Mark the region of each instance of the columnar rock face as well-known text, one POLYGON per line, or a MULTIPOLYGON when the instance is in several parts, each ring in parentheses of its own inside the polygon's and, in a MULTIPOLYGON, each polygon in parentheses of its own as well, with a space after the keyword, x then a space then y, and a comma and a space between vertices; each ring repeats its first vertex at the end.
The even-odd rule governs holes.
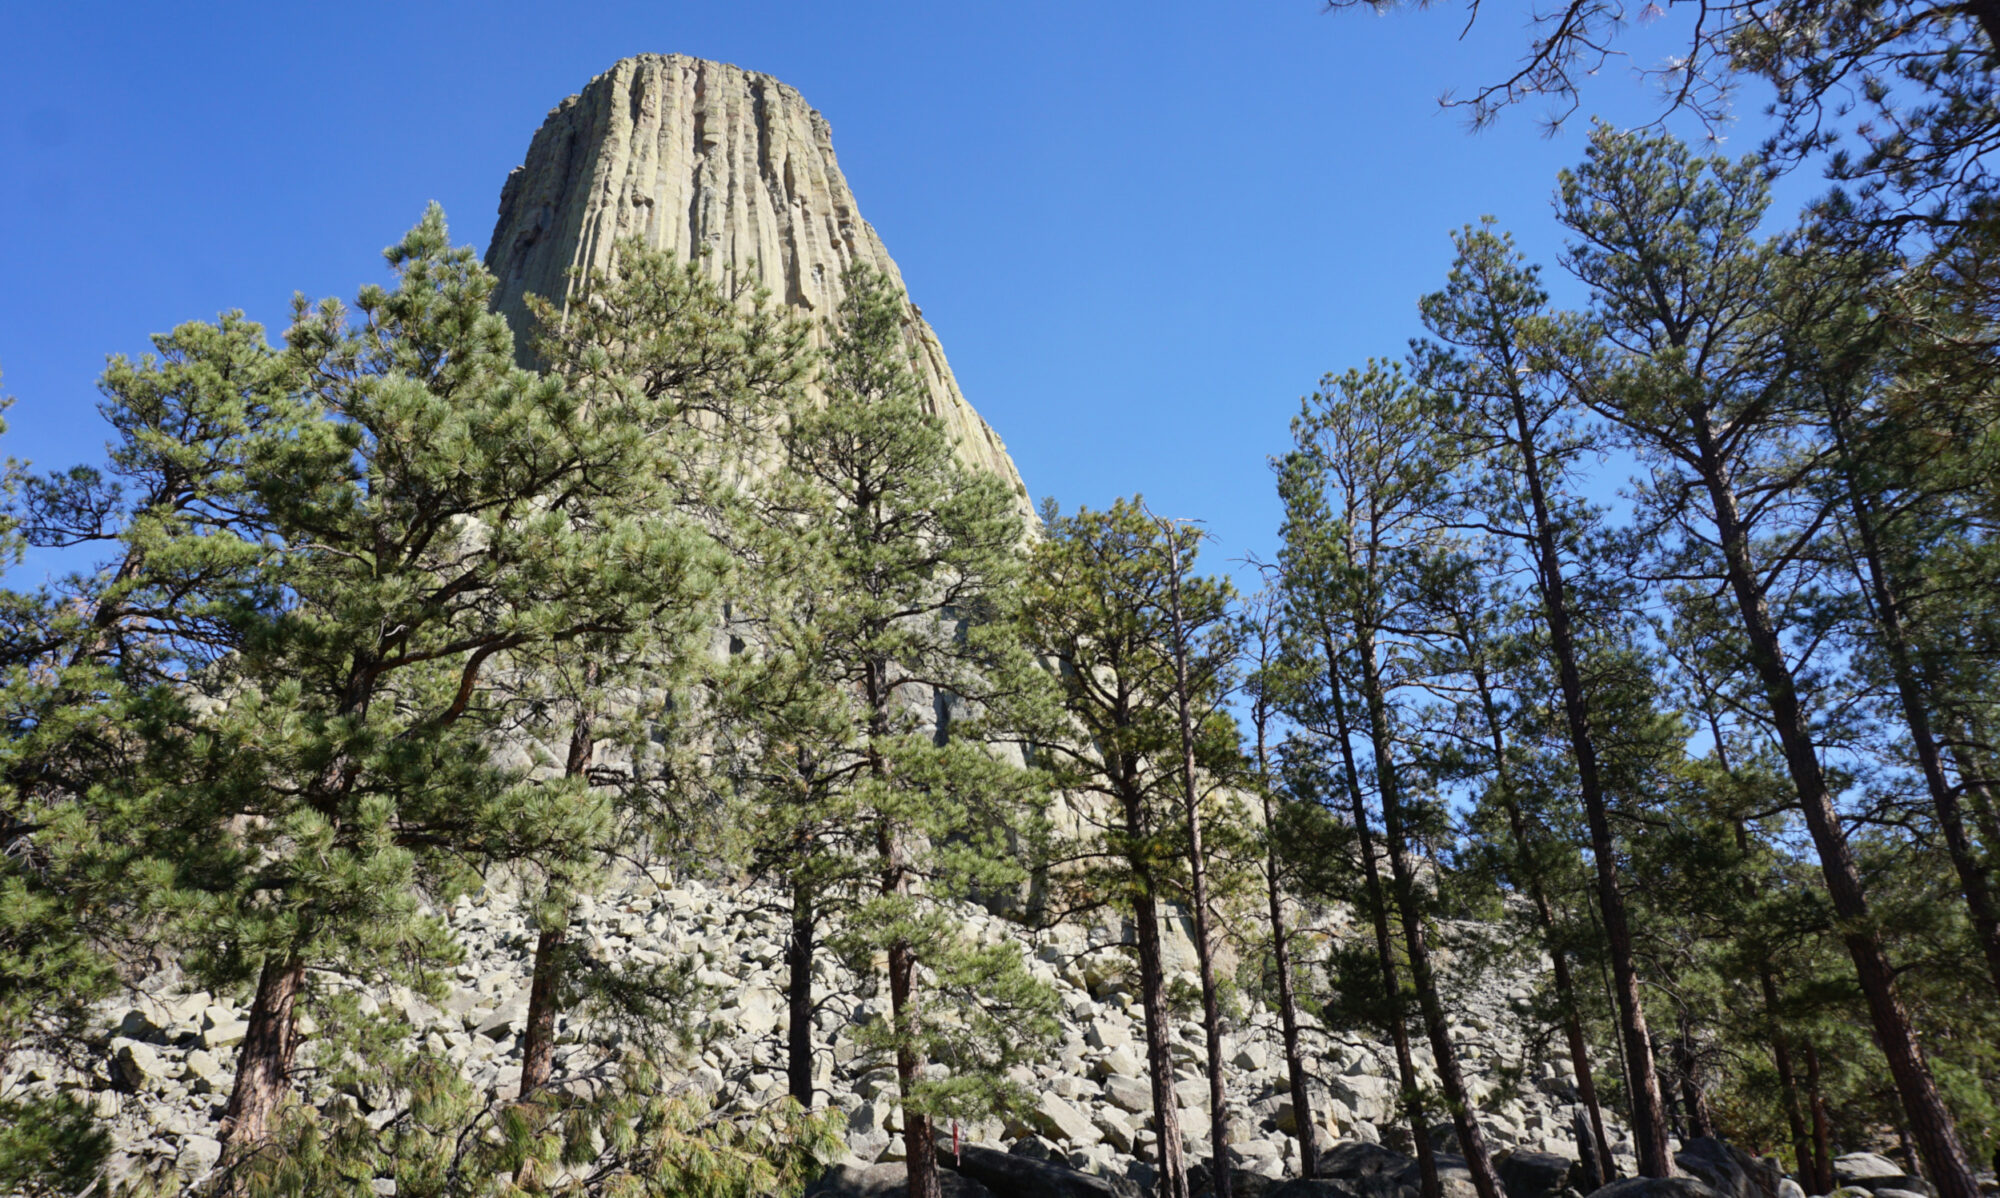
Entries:
MULTIPOLYGON (((794 89, 766 75, 679 55, 645 55, 624 59, 552 110, 504 187, 487 265, 499 279, 499 306, 519 331, 525 326, 525 295, 566 296, 573 268, 610 268, 615 243, 631 236, 684 257, 699 256, 715 276, 759 281, 784 301, 815 317, 832 313, 842 296, 841 273, 855 263, 871 265, 902 285, 900 273, 873 228, 863 219, 835 158, 829 124, 794 89)), ((931 406, 957 436, 964 460, 1002 475, 1025 499, 1025 488, 1000 439, 963 398, 933 330, 911 304, 908 325, 931 406)))

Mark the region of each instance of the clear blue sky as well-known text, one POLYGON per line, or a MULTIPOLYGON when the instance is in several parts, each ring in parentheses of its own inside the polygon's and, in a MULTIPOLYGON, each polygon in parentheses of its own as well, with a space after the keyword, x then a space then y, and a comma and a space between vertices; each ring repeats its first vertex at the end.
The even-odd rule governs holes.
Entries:
MULTIPOLYGON (((1278 514, 1265 459, 1287 445, 1287 422, 1321 373, 1399 352, 1416 329, 1415 298, 1442 282, 1451 229, 1491 212, 1545 260, 1557 244, 1548 204, 1556 171, 1580 155, 1585 121, 1547 140, 1529 107, 1476 136, 1436 98, 1502 73, 1524 45, 1518 12, 1496 7, 1464 41, 1456 6, 1425 13, 1323 15, 1317 0, 1016 3, 735 2, 194 5, 3 2, 0 24, 0 387, 17 397, 3 450, 51 467, 100 457, 105 436, 93 384, 109 352, 143 352, 148 334, 238 306, 279 333, 293 292, 350 297, 360 283, 385 279, 379 254, 435 198, 450 215, 454 239, 485 250, 501 185, 549 108, 626 54, 675 51, 734 62, 790 82, 829 118, 846 176, 941 338, 967 396, 1006 440, 1033 494, 1094 506, 1143 490, 1159 512, 1208 520, 1223 557, 1271 553, 1278 514)), ((1585 101, 1624 125, 1656 115, 1653 93, 1614 66, 1585 101)), ((1666 53, 1673 31, 1665 23, 1633 37, 1636 60, 1666 53)), ((1726 148, 1752 148, 1754 122, 1726 148)))

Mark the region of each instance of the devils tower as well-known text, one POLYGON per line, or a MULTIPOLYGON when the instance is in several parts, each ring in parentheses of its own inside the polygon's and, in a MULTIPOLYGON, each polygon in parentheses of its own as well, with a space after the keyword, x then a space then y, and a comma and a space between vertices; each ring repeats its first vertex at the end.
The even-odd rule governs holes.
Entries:
MULTIPOLYGON (((860 210, 835 158, 829 124, 796 90, 765 74, 676 54, 627 57, 553 108, 503 187, 497 223, 485 261, 500 283, 495 302, 520 334, 526 323, 525 295, 567 296, 574 269, 610 268, 615 244, 628 236, 702 262, 714 276, 757 281, 785 302, 816 318, 831 313, 842 297, 842 272, 854 264, 870 265, 903 285, 897 266, 860 210)), ((955 434, 964 460, 1000 474, 1025 498, 1026 489, 1001 440, 962 396, 935 333, 912 303, 907 311, 917 370, 932 409, 955 434)))

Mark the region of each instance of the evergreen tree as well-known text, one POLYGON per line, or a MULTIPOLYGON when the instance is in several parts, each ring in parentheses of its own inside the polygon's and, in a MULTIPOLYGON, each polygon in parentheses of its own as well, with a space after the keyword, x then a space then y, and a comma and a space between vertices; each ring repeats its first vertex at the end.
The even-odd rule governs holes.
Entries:
MULTIPOLYGON (((708 278, 697 262, 679 263, 668 253, 631 239, 617 246, 614 273, 591 271, 568 311, 531 296, 536 325, 535 353, 600 421, 629 425, 644 441, 649 458, 583 516, 606 530, 618 521, 728 542, 736 466, 760 450, 811 365, 806 324, 771 308, 766 292, 739 294, 708 278)), ((719 612, 703 592, 666 590, 638 597, 628 611, 610 616, 585 639, 536 658, 517 653, 516 676, 543 693, 537 738, 563 745, 560 786, 602 786, 628 817, 602 825, 609 838, 594 845, 600 858, 635 838, 685 839, 699 797, 701 712, 691 701, 693 688, 707 668, 708 635, 719 612), (642 695, 665 695, 666 704, 642 701, 642 695)), ((573 999, 575 948, 566 937, 574 892, 594 877, 572 871, 551 873, 541 902, 520 1089, 524 1098, 550 1082, 555 1013, 573 999)))
POLYGON ((1226 581, 1198 586, 1188 575, 1202 536, 1191 524, 1161 518, 1139 506, 1158 528, 1166 554, 1165 650, 1170 660, 1189 886, 1201 998, 1212 1128, 1210 1173, 1215 1198, 1229 1198, 1232 1185, 1220 1008, 1214 962, 1208 837, 1198 759, 1202 754, 1201 737, 1222 717, 1222 707, 1233 690, 1231 672, 1237 650, 1232 612, 1233 590, 1226 581))
POLYGON ((1589 335, 1574 322, 1550 313, 1535 271, 1521 262, 1507 241, 1484 229, 1464 231, 1454 239, 1459 252, 1446 288, 1421 302, 1426 325, 1437 341, 1417 349, 1423 378, 1452 401, 1457 424, 1485 486, 1471 498, 1486 514, 1486 524, 1514 542, 1532 576, 1547 648, 1555 662, 1570 747, 1584 806, 1613 973, 1641 1175, 1666 1178, 1673 1171, 1652 1048, 1618 872, 1618 859, 1600 761, 1601 724, 1589 709, 1578 642, 1575 558, 1593 523, 1593 514, 1566 491, 1573 463, 1593 449, 1593 439, 1574 419, 1574 407, 1556 364, 1584 352, 1589 335))
POLYGON ((715 556, 700 539, 623 517, 619 480, 648 477, 649 448, 638 429, 513 366, 505 324, 484 309, 493 284, 468 251, 450 249, 436 209, 389 254, 399 286, 363 289, 355 322, 339 304, 299 305, 284 354, 258 348, 239 364, 240 339, 191 344, 188 363, 141 364, 126 390, 149 401, 188 379, 210 400, 254 407, 254 425, 132 424, 125 451, 181 462, 219 456, 232 483, 224 519, 161 522, 132 571, 146 585, 188 595, 199 650, 181 658, 200 703, 193 736, 146 739, 146 759, 120 779, 116 805, 134 836, 130 872, 197 974, 216 986, 255 976, 256 988, 224 1127, 230 1190, 247 1193, 283 1161, 271 1148, 293 1080, 301 1002, 332 1003, 338 977, 407 981, 432 992, 452 950, 442 925, 422 904, 448 899, 477 860, 570 859, 603 814, 577 790, 556 794, 494 760, 492 735, 510 716, 499 679, 515 653, 537 646, 580 643, 664 594, 698 596, 714 584, 715 556))
POLYGON ((1369 747, 1384 829, 1384 849, 1402 918, 1404 946, 1422 1021, 1463 1156, 1481 1198, 1497 1198, 1499 1190, 1450 1036, 1431 958, 1426 912, 1412 858, 1424 813, 1408 777, 1391 698, 1421 655, 1421 645, 1396 643, 1410 623, 1415 579, 1436 566, 1439 554, 1450 552, 1444 538, 1437 447, 1426 431, 1429 398, 1406 382, 1399 371, 1351 372, 1308 404, 1293 428, 1298 448, 1288 463, 1288 538, 1321 542, 1305 552, 1332 553, 1338 588, 1334 600, 1351 647, 1354 688, 1359 692, 1365 744, 1369 747))
MULTIPOLYGON (((1372 967, 1378 1004, 1362 1016, 1390 1035, 1397 1065, 1398 1111, 1408 1122, 1419 1168, 1421 1193, 1433 1198, 1441 1191, 1427 1113, 1428 1103, 1411 1048, 1408 996, 1390 924, 1397 912, 1381 876, 1382 868, 1354 750, 1353 691, 1344 598, 1352 551, 1329 507, 1318 465, 1302 454, 1292 454, 1278 462, 1279 492, 1286 509, 1280 566, 1287 624, 1287 714, 1306 734, 1289 744, 1288 767, 1295 788, 1318 796, 1329 811, 1343 811, 1354 838, 1363 885, 1360 894, 1370 919, 1374 950, 1372 967)), ((1334 991, 1353 1007, 1356 996, 1367 991, 1368 966, 1338 954, 1333 961, 1334 991)), ((1342 879, 1321 877, 1314 889, 1331 894, 1342 879)), ((1334 851, 1322 855, 1327 861, 1348 856, 1336 838, 1334 851)))
POLYGON ((1563 175, 1558 213, 1576 237, 1565 263, 1592 291, 1610 350, 1573 367, 1581 398, 1625 431, 1630 446, 1656 473, 1645 497, 1652 527, 1686 531, 1687 559, 1668 568, 1674 575, 1712 577, 1726 587, 1748 663, 1760 681, 1766 713, 1781 745, 1872 1020, 1904 1109, 1905 1121, 1939 1190, 1952 1198, 1970 1198, 1975 1188, 1950 1114, 1940 1097, 1884 949, 1812 726, 1811 703, 1773 607, 1773 590, 1805 559, 1818 514, 1793 510, 1785 487, 1811 454, 1802 445, 1799 339, 1788 332, 1825 319, 1808 295, 1781 314, 1783 244, 1756 241, 1754 230, 1769 201, 1762 167, 1754 161, 1699 160, 1671 141, 1597 130, 1581 169, 1563 175))
POLYGON ((1496 601, 1507 592, 1479 568, 1506 560, 1497 552, 1441 570, 1424 597, 1435 626, 1446 634, 1443 650, 1451 659, 1447 670, 1460 681, 1463 752, 1474 761, 1467 772, 1484 779, 1473 829, 1480 830, 1480 814, 1490 814, 1494 825, 1484 846, 1504 877, 1530 901, 1534 918, 1533 933, 1549 956, 1556 1003, 1579 1098, 1588 1121, 1592 1151, 1580 1142, 1587 1178, 1594 1174, 1601 1184, 1617 1177, 1598 1099, 1585 1026, 1585 1004, 1575 977, 1574 946, 1557 902, 1565 860, 1576 846, 1553 834, 1541 818, 1533 792, 1532 763, 1523 760, 1532 741, 1509 730, 1538 723, 1509 703, 1504 690, 1547 683, 1524 668, 1523 656, 1533 651, 1508 634, 1509 613, 1496 601))
POLYGON ((1251 780, 1259 801, 1264 855, 1263 868, 1277 1006, 1288 1081, 1301 1157, 1301 1177, 1309 1180, 1316 1177, 1318 1146, 1307 1073, 1301 1049, 1292 936, 1286 916, 1288 884, 1298 880, 1288 869, 1288 853, 1281 847, 1300 821, 1284 809, 1291 805, 1283 791, 1274 759, 1277 748, 1271 741, 1274 725, 1296 684, 1283 643, 1283 610, 1278 592, 1268 589, 1251 598, 1243 619, 1243 651, 1250 669, 1244 687, 1252 735, 1251 780))
MULTIPOLYGON (((1087 797, 1072 844, 1059 855, 1072 866, 1055 879, 1077 910, 1115 901, 1129 910, 1133 926, 1162 1193, 1184 1198, 1189 1188, 1175 1092, 1160 925, 1162 900, 1174 894, 1192 851, 1190 831, 1199 826, 1214 792, 1202 790, 1202 780, 1232 778, 1239 765, 1234 725, 1219 711, 1233 651, 1218 621, 1230 602, 1227 583, 1191 576, 1194 540, 1189 529, 1157 523, 1137 500, 1119 500, 1106 512, 1082 510, 1065 517, 1051 502, 1043 508, 1044 535, 1021 591, 1016 617, 1021 634, 1037 654, 1054 665, 1061 694, 1061 717, 1038 738, 1038 750, 1059 790, 1087 797), (1190 819, 1190 794, 1199 799, 1190 819)), ((1220 1068, 1212 1036, 1210 1069, 1220 1068)), ((1228 1167, 1218 1158, 1215 1177, 1228 1167)))
MULTIPOLYGON (((1016 888, 1027 877, 1008 833, 1028 831, 1038 802, 1036 777, 998 754, 1016 702, 1032 693, 1037 674, 1000 619, 1001 596, 1021 579, 1024 525, 1004 480, 963 465, 941 420, 927 409, 911 366, 907 301, 879 273, 850 270, 819 382, 823 394, 795 405, 780 434, 784 468, 769 504, 795 543, 770 604, 768 651, 787 680, 806 683, 805 704, 785 704, 782 738, 816 731, 830 739, 812 744, 766 738, 767 748, 831 768, 846 829, 862 831, 842 885, 873 884, 848 910, 838 945, 862 974, 885 959, 892 1017, 869 1033, 869 1046, 893 1057, 897 1073, 911 1198, 935 1198, 937 1191, 934 1120, 981 1116, 1018 1097, 1003 1077, 1007 1067, 1039 1052, 1054 1037, 1053 996, 1032 979, 1017 948, 975 944, 956 925, 943 903, 1016 888)), ((793 803, 771 827, 785 840, 818 842, 793 803)))
POLYGON ((1813 397, 1827 447, 1827 505, 1842 532, 1838 551, 1853 575, 1850 632, 1863 665, 1872 665, 1895 698, 1884 715, 1901 726, 1903 744, 1888 751, 1909 757, 1928 796, 1939 837, 1958 884, 1978 950, 2000 1000, 2000 900, 1967 826, 1961 779, 1952 777, 1938 721, 1962 685, 1976 693, 1998 647, 1977 616, 1967 621, 1959 597, 1980 590, 1991 574, 1963 572, 1975 561, 1986 565, 1955 468, 1934 466, 1921 428, 1911 423, 1888 348, 1893 328, 1865 298, 1867 278, 1888 265, 1874 256, 1856 262, 1821 251, 1793 261, 1791 290, 1810 288, 1837 293, 1827 318, 1802 329, 1800 383, 1813 397))

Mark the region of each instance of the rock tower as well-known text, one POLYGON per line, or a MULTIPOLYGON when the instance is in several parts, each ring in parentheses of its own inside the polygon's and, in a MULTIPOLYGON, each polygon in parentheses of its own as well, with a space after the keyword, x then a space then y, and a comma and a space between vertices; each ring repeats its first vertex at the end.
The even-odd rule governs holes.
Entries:
MULTIPOLYGON (((615 243, 633 235, 684 258, 699 256, 714 275, 756 279, 785 302, 815 317, 831 313, 842 297, 841 272, 854 263, 870 264, 902 286, 901 275, 872 226, 863 219, 835 158, 829 123, 794 89, 769 76, 682 55, 641 55, 622 60, 553 109, 530 143, 525 160, 506 180, 486 264, 499 281, 498 306, 521 333, 527 295, 566 296, 572 268, 608 268, 615 243)), ((912 303, 907 316, 921 379, 933 410, 957 436, 963 459, 1003 476, 1025 500, 1027 491, 1001 440, 963 398, 935 333, 912 303)))

